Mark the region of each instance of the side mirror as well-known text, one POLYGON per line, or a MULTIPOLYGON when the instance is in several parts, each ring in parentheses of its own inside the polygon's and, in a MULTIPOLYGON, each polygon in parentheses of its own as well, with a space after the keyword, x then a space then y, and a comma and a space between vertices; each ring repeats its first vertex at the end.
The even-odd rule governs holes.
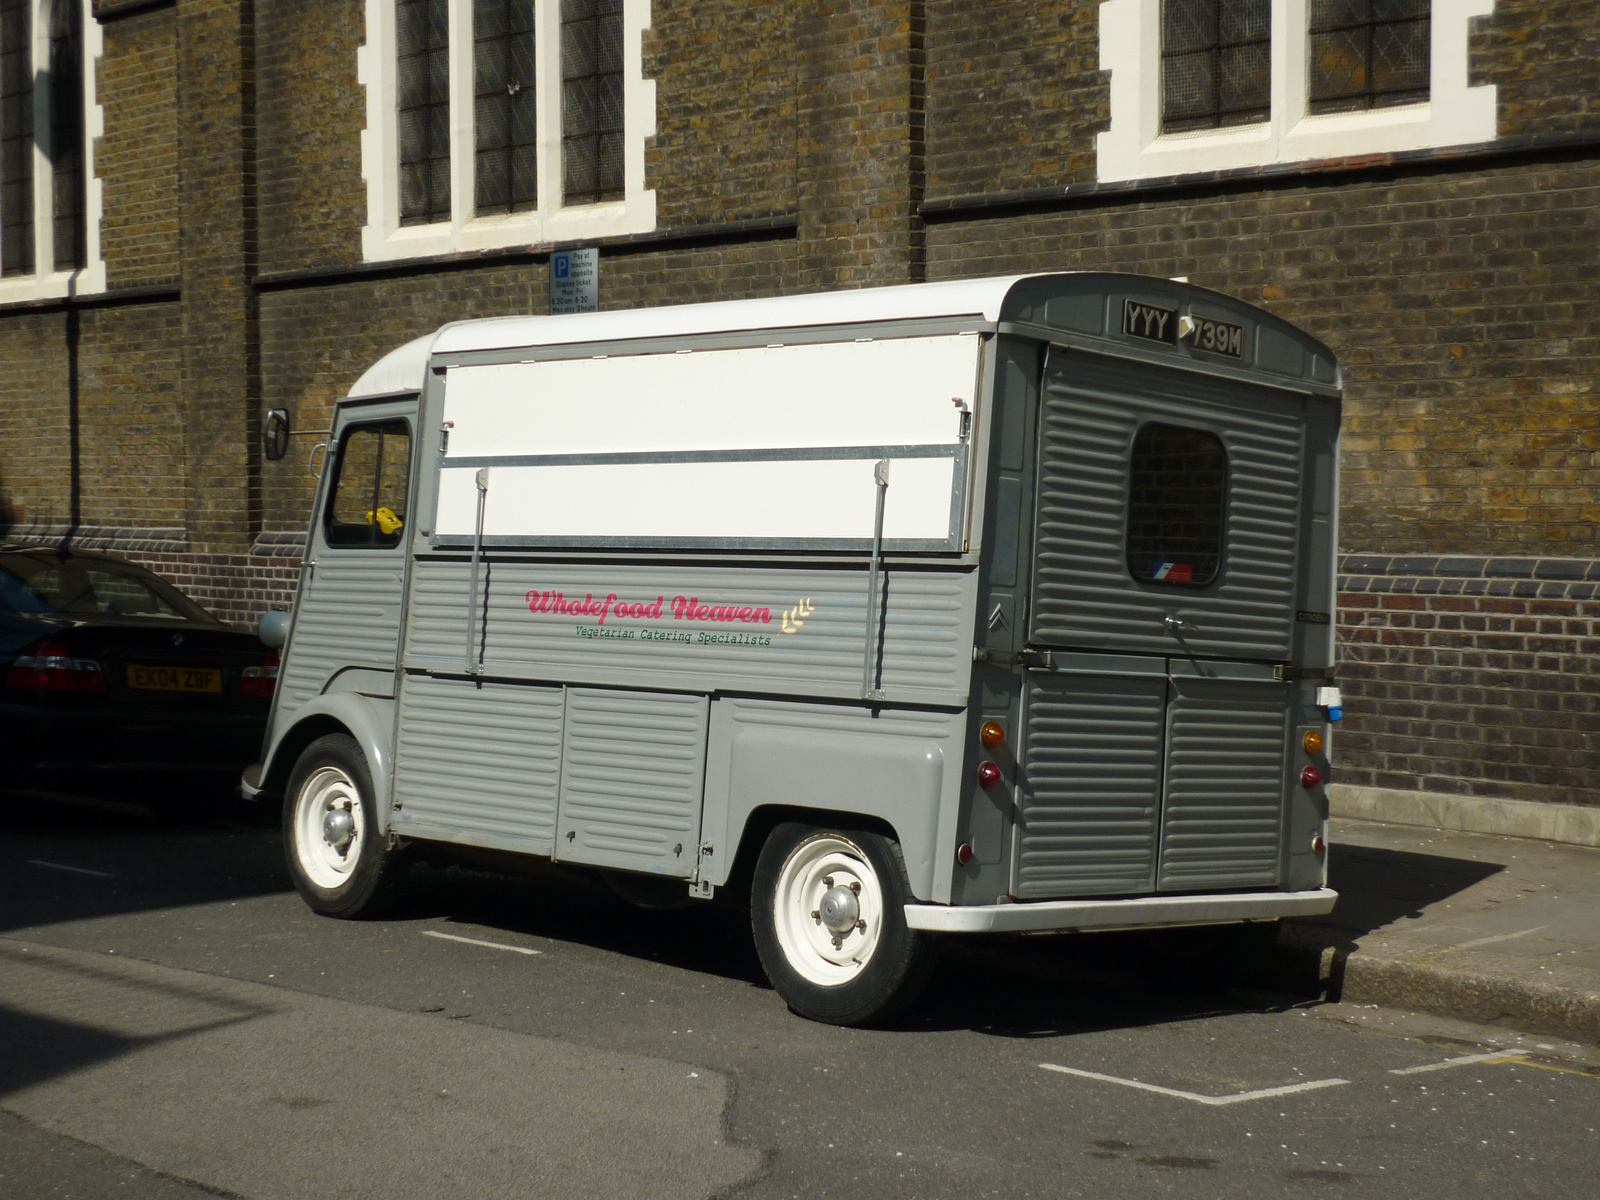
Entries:
POLYGON ((263 456, 270 461, 282 460, 287 452, 290 429, 290 419, 288 411, 284 409, 273 409, 266 412, 262 427, 263 456))
POLYGON ((280 610, 270 610, 263 614, 258 623, 257 632, 259 640, 268 648, 277 649, 283 647, 287 640, 290 627, 290 614, 280 610))

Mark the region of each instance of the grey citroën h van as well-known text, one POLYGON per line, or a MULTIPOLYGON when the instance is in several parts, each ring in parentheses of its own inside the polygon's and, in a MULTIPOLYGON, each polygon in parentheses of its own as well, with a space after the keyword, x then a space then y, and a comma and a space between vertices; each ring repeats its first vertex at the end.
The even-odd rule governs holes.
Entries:
POLYGON ((1327 347, 1260 309, 1184 283, 1119 274, 1062 273, 620 312, 459 322, 395 351, 370 368, 336 412, 263 760, 245 774, 245 794, 283 795, 288 860, 299 891, 316 911, 349 918, 373 912, 392 892, 409 853, 478 846, 602 869, 615 881, 701 899, 749 894, 756 945, 775 989, 803 1016, 854 1025, 905 1005, 926 979, 935 936, 1013 930, 1081 930, 1252 921, 1327 911, 1325 745, 1330 720, 1339 371, 1327 347))

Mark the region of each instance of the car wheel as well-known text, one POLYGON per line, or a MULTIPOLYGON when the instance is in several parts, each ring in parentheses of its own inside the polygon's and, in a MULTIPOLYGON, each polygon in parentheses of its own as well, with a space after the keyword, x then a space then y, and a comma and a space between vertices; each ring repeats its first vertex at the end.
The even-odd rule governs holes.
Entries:
POLYGON ((778 826, 770 835, 756 863, 752 892, 752 924, 758 953, 769 980, 795 1013, 822 1022, 851 1026, 889 1018, 913 1001, 926 983, 934 964, 935 947, 930 935, 908 928, 903 910, 911 895, 899 843, 870 832, 820 829, 793 823, 778 826))
POLYGON ((377 914, 396 897, 405 867, 399 850, 389 845, 378 818, 369 769, 358 743, 346 734, 331 734, 315 740, 301 755, 290 778, 284 805, 284 841, 289 870, 298 891, 313 910, 324 915, 352 919, 377 914))

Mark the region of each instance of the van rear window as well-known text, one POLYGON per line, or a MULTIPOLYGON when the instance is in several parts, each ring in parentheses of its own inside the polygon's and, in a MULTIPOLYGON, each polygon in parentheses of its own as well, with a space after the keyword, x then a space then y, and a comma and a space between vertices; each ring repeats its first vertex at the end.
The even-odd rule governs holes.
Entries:
POLYGON ((1132 448, 1126 530, 1126 563, 1132 578, 1143 583, 1181 587, 1205 587, 1215 580, 1222 561, 1228 472, 1227 452, 1220 439, 1211 432, 1151 422, 1139 429, 1132 448))

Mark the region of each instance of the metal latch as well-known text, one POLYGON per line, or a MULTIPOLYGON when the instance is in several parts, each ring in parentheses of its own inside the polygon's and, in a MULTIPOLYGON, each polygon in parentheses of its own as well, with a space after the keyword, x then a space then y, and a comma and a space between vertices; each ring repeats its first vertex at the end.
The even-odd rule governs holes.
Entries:
POLYGON ((1031 670, 1050 670, 1054 668, 1052 651, 1028 648, 1020 651, 994 650, 982 647, 974 647, 973 660, 977 662, 987 662, 1002 666, 1013 666, 1031 670))

